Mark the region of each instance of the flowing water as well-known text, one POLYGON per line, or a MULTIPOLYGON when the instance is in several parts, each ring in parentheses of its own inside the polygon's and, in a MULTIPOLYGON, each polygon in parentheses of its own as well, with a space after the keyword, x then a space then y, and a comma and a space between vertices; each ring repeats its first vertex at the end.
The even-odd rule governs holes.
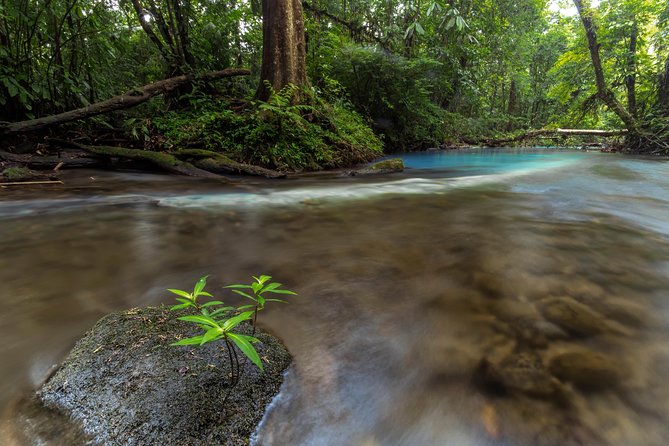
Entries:
MULTIPOLYGON (((39 383, 84 332, 104 313, 134 306, 172 302, 164 288, 188 288, 200 275, 211 274, 210 289, 226 297, 220 287, 259 274, 270 274, 299 293, 289 305, 270 307, 261 316, 262 324, 282 338, 296 359, 255 440, 258 445, 610 445, 663 446, 669 443, 669 219, 669 161, 574 151, 527 149, 436 152, 404 156, 408 169, 401 175, 361 179, 323 175, 277 182, 248 181, 241 187, 221 187, 213 183, 135 174, 99 174, 71 179, 67 188, 32 191, 0 190, 0 358, 0 404, 4 406, 39 383)), ((15 415, 7 408, 4 419, 15 415)))

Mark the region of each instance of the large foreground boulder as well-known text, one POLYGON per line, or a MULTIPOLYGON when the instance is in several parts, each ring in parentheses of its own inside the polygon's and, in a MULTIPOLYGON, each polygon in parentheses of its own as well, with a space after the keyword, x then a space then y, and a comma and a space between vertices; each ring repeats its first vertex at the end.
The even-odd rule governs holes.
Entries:
MULTIPOLYGON (((81 429, 92 444, 113 445, 246 445, 261 419, 267 406, 278 391, 283 379, 283 373, 291 361, 289 353, 277 338, 262 332, 255 332, 261 343, 255 345, 264 363, 265 371, 261 372, 244 357, 242 361, 243 374, 237 386, 231 389, 227 354, 216 341, 201 347, 176 347, 168 345, 183 337, 196 334, 192 325, 175 320, 176 315, 163 308, 148 308, 116 313, 104 317, 78 342, 64 363, 37 393, 36 402, 43 405, 46 410, 65 416, 81 429)), ((250 327, 242 327, 237 331, 250 333, 250 327)))

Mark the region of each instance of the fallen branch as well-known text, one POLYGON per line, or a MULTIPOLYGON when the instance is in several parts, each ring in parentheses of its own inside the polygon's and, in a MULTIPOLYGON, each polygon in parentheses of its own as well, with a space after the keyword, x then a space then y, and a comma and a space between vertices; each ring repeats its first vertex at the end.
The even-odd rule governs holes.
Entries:
POLYGON ((285 173, 261 167, 237 162, 222 154, 208 150, 196 149, 184 149, 177 151, 171 153, 178 158, 190 160, 194 166, 211 172, 220 173, 244 174, 264 177, 273 179, 286 177, 285 173))
POLYGON ((523 140, 539 137, 548 136, 590 136, 605 137, 624 136, 628 133, 627 129, 617 130, 604 130, 582 129, 561 129, 542 129, 529 131, 511 138, 493 139, 484 140, 483 143, 490 146, 498 146, 510 143, 519 142, 523 140))
POLYGON ((44 181, 32 181, 18 182, 14 182, 0 183, 0 186, 13 186, 34 185, 56 184, 64 184, 62 181, 58 180, 48 180, 44 181))
POLYGON ((94 104, 85 107, 54 115, 31 120, 16 122, 0 122, 0 134, 10 134, 23 133, 40 130, 70 122, 118 110, 130 108, 147 101, 154 96, 170 92, 184 85, 197 81, 210 81, 227 77, 250 75, 250 71, 245 69, 228 68, 224 70, 198 75, 183 75, 159 81, 94 104))

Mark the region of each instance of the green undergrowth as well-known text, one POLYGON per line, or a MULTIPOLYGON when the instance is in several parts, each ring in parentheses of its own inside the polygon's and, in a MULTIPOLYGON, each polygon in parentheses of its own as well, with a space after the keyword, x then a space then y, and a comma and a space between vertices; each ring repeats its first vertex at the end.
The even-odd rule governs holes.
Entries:
POLYGON ((206 98, 198 100, 189 110, 172 111, 153 119, 152 126, 162 137, 162 143, 165 149, 174 150, 198 148, 223 153, 237 161, 287 171, 315 170, 349 166, 370 161, 382 154, 382 143, 359 114, 342 104, 330 104, 315 98, 310 105, 294 105, 289 102, 296 90, 287 87, 273 95, 268 102, 233 102, 226 100, 206 98))

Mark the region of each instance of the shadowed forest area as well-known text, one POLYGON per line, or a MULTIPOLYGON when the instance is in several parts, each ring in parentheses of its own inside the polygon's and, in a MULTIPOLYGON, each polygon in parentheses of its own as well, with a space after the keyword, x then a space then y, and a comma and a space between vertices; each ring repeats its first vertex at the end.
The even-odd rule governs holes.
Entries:
POLYGON ((552 135, 553 128, 627 130, 620 147, 635 152, 661 154, 669 151, 669 3, 655 0, 618 0, 558 2, 543 0, 430 0, 426 1, 254 0, 0 0, 0 155, 6 167, 22 165, 39 169, 62 162, 65 167, 109 165, 108 159, 130 159, 179 173, 198 176, 239 173, 279 176, 284 172, 343 167, 370 161, 385 152, 474 144, 517 143, 529 140, 541 145, 567 145, 570 135, 552 135))

